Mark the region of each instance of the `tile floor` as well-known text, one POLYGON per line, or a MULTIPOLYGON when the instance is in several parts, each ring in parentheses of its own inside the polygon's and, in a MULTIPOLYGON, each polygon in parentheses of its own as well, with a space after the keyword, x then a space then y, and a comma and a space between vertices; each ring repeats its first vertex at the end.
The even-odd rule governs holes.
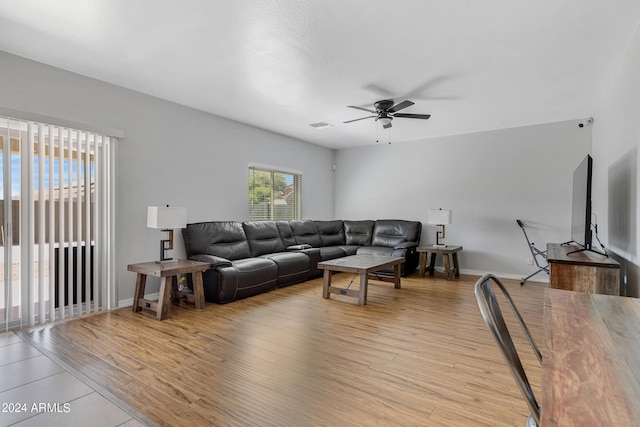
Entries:
POLYGON ((24 341, 16 333, 0 333, 0 426, 60 426, 71 427, 76 426, 111 427, 119 426, 128 427, 144 426, 137 419, 54 362, 38 350, 24 341))

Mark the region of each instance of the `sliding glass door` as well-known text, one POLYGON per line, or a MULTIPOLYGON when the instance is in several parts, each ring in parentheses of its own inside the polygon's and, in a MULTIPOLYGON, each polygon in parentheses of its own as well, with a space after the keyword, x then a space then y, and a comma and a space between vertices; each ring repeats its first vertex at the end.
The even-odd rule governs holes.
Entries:
POLYGON ((2 232, 2 254, 0 261, 2 293, 0 301, 0 326, 4 329, 41 324, 111 307, 112 275, 112 213, 113 205, 111 168, 113 156, 110 137, 90 132, 29 121, 0 118, 1 155, 2 205, 0 224, 2 232))

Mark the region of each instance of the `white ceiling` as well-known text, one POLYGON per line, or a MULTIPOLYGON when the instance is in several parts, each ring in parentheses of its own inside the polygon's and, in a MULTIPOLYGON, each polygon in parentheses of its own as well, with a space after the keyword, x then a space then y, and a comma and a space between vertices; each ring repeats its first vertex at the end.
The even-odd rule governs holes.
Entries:
POLYGON ((401 0, 54 0, 0 0, 0 49, 18 55, 278 133, 333 148, 375 144, 379 129, 381 140, 395 142, 590 117, 640 18, 640 3, 636 0, 401 0), (341 122, 368 115, 346 105, 371 107, 375 101, 386 98, 414 100, 415 104, 402 112, 432 114, 429 120, 395 119, 389 135, 371 119, 345 124, 341 122), (333 126, 318 131, 308 124, 327 121, 333 126))

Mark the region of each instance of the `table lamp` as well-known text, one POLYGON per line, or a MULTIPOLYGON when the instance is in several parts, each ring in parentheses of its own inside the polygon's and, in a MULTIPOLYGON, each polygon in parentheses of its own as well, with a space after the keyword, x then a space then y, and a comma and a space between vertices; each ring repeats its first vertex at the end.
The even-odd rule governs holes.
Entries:
POLYGON ((168 205, 165 207, 149 206, 147 216, 147 227, 157 229, 168 232, 168 239, 160 241, 160 260, 155 263, 165 263, 178 261, 171 258, 166 257, 166 250, 173 250, 173 233, 174 229, 186 227, 187 211, 185 207, 169 207, 168 205))
POLYGON ((440 242, 440 238, 445 239, 445 224, 451 224, 452 214, 452 209, 443 209, 428 209, 428 224, 434 224, 441 227, 441 231, 438 229, 436 236, 436 244, 433 246, 440 247, 446 247, 446 244, 440 242))

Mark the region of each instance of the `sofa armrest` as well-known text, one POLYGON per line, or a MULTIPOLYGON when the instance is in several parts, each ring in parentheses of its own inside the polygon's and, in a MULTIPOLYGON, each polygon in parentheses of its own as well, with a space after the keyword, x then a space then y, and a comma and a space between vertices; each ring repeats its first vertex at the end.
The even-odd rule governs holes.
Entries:
POLYGON ((301 250, 308 249, 312 248, 312 246, 308 244, 298 244, 296 245, 292 245, 287 247, 286 250, 289 251, 297 251, 301 250))
POLYGON ((227 259, 220 257, 212 255, 204 254, 195 255, 189 258, 192 260, 209 263, 211 266, 211 268, 232 266, 231 262, 227 259))
POLYGON ((393 251, 392 256, 399 256, 407 258, 414 256, 416 254, 417 242, 404 242, 395 246, 393 251))
POLYGON ((393 246, 394 250, 400 249, 404 249, 413 248, 418 246, 418 243, 416 242, 407 241, 399 243, 393 246))

